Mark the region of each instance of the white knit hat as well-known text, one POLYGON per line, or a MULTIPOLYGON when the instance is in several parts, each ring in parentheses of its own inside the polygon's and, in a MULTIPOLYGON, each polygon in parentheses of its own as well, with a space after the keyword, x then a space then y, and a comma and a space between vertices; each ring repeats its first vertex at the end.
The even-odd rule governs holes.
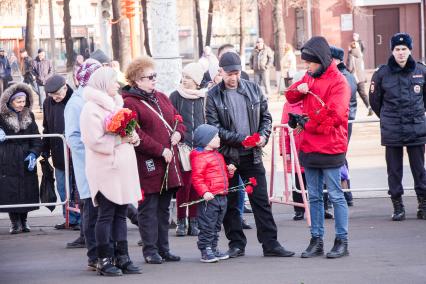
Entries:
POLYGON ((187 75, 193 79, 197 85, 200 85, 202 81, 204 73, 202 66, 198 63, 189 63, 183 68, 182 73, 185 73, 183 74, 187 75))

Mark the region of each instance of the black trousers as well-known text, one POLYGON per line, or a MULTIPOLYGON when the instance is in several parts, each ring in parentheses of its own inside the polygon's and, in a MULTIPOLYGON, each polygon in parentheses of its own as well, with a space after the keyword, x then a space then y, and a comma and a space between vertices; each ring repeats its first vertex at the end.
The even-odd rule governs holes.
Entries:
MULTIPOLYGON (((298 192, 293 190, 292 193, 292 197, 294 202, 303 203, 303 199, 302 194, 298 192)), ((300 190, 300 184, 299 179, 297 173, 295 176, 295 185, 298 190, 300 190)), ((300 212, 304 213, 305 211, 306 210, 302 207, 294 206, 294 212, 300 212)), ((305 175, 306 174, 302 173, 303 184, 305 185, 305 189, 306 187, 306 182, 305 175)))
POLYGON ((106 248, 110 248, 110 242, 112 238, 116 242, 127 241, 127 222, 126 224, 127 209, 128 205, 119 205, 112 202, 99 192, 96 196, 97 201, 99 205, 98 208, 98 218, 95 226, 95 230, 96 244, 98 248, 98 257, 113 257, 113 251, 106 248), (108 249, 108 253, 106 252, 108 249))
POLYGON ((82 226, 81 231, 84 231, 85 240, 87 251, 87 256, 90 261, 96 260, 97 256, 96 251, 96 244, 95 229, 98 216, 98 208, 94 207, 91 197, 86 199, 79 199, 83 204, 83 210, 81 216, 82 226))
MULTIPOLYGON (((403 170, 403 147, 394 147, 386 146, 386 158, 389 190, 388 193, 392 198, 398 198, 402 196, 404 192, 402 184, 403 170)), ((414 188, 417 195, 426 197, 426 172, 424 167, 425 163, 425 145, 418 146, 406 146, 409 159, 410 168, 414 179, 414 188)))
POLYGON ((138 211, 136 207, 132 204, 129 204, 128 207, 127 213, 127 217, 131 222, 133 224, 137 225, 138 223, 137 214, 138 216, 138 211))
POLYGON ((170 191, 165 191, 160 195, 159 193, 151 194, 146 194, 143 202, 138 206, 138 221, 140 234, 144 245, 143 248, 143 254, 145 258, 159 252, 164 253, 169 251, 168 231, 169 229, 169 206, 174 192, 170 191))
MULTIPOLYGON (((254 189, 253 193, 249 195, 249 199, 253 213, 257 230, 257 237, 264 250, 272 249, 280 245, 277 239, 277 228, 272 213, 267 190, 267 185, 265 173, 265 169, 263 163, 257 164, 253 164, 253 154, 246 156, 240 156, 240 163, 236 172, 230 182, 230 187, 238 186, 239 182, 238 176, 241 176, 243 182, 247 182, 250 177, 255 177, 257 181, 257 185, 254 189)), ((238 207, 238 202, 239 196, 238 192, 228 193, 228 202, 227 211, 225 215, 223 223, 226 236, 229 241, 229 248, 236 247, 244 250, 247 242, 246 237, 243 232, 242 225, 242 221, 238 207)))
POLYGON ((208 247, 215 249, 217 248, 219 235, 217 234, 220 232, 223 221, 225 215, 227 204, 227 200, 226 196, 222 195, 216 195, 215 198, 207 202, 203 202, 198 205, 198 227, 200 231, 198 236, 198 240, 197 245, 200 250, 204 250, 208 247))

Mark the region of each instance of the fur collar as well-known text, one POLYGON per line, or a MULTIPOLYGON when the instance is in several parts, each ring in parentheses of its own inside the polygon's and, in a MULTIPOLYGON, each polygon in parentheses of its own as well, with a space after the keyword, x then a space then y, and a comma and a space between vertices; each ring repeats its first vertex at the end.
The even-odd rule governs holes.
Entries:
POLYGON ((106 93, 94 88, 90 86, 86 86, 83 90, 83 98, 87 101, 93 102, 108 111, 112 112, 123 107, 123 101, 122 97, 118 94, 113 98, 107 95, 106 93))
POLYGON ((416 67, 416 63, 412 56, 410 55, 404 68, 401 68, 401 67, 396 61, 393 55, 389 57, 388 64, 388 65, 392 73, 396 73, 400 72, 409 73, 414 71, 416 67))
POLYGON ((31 88, 28 84, 22 83, 18 83, 11 86, 5 90, 1 96, 0 101, 0 116, 7 125, 16 133, 27 128, 33 121, 31 115, 31 111, 33 103, 33 92, 31 88), (24 91, 27 95, 26 99, 27 99, 26 105, 23 110, 19 114, 13 111, 8 105, 9 100, 12 95, 19 91, 24 91))

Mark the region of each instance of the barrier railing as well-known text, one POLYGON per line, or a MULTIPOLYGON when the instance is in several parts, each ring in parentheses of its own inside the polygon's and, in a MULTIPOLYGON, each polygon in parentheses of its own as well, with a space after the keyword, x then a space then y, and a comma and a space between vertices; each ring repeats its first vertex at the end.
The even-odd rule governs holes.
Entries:
MULTIPOLYGON (((272 140, 271 169, 270 184, 270 194, 269 199, 271 203, 277 203, 301 207, 305 208, 305 212, 306 220, 309 227, 311 224, 311 220, 309 206, 307 199, 306 191, 301 172, 300 165, 294 140, 293 129, 289 128, 287 124, 273 125, 272 140), (275 148, 277 132, 278 127, 282 131, 283 135, 281 135, 281 152, 283 157, 284 177, 284 193, 283 197, 274 197, 274 183, 276 163, 275 160, 275 148), (285 141, 285 135, 287 135, 283 129, 288 129, 288 133, 290 134, 290 144, 292 171, 293 175, 295 172, 299 181, 300 188, 300 192, 302 196, 303 203, 294 202, 290 197, 289 183, 288 180, 286 156, 285 141)), ((292 178, 292 191, 296 188, 293 181, 296 179, 292 178)))
POLYGON ((0 205, 0 209, 7 208, 33 207, 46 206, 53 206, 66 205, 66 226, 69 227, 69 216, 68 212, 74 209, 68 208, 70 195, 70 191, 69 184, 70 184, 69 177, 70 177, 69 172, 69 159, 66 141, 64 136, 60 134, 33 134, 31 135, 11 135, 5 136, 6 140, 15 139, 43 138, 60 138, 63 143, 64 154, 65 168, 65 189, 66 197, 64 201, 58 202, 44 203, 40 202, 38 203, 20 204, 16 204, 0 205))

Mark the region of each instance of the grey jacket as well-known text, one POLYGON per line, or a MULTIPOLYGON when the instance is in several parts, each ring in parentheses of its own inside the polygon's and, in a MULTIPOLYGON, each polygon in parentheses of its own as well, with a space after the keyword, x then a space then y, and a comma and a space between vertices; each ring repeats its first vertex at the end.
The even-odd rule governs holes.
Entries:
POLYGON ((264 45, 264 47, 261 51, 255 48, 252 53, 250 59, 250 66, 255 72, 258 71, 264 71, 269 69, 273 66, 274 58, 274 53, 271 48, 267 47, 269 46, 264 45))

